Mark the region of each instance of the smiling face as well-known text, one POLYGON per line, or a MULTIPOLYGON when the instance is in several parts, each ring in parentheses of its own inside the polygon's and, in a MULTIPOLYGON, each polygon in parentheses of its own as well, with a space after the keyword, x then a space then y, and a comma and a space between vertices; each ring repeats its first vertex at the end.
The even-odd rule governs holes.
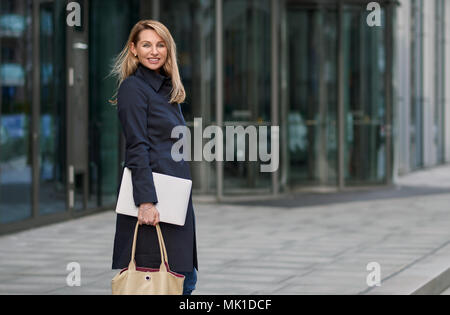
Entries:
POLYGON ((153 30, 146 29, 140 32, 137 44, 132 43, 130 48, 133 55, 137 57, 140 63, 146 67, 152 70, 159 72, 166 62, 168 53, 167 46, 163 39, 153 30))

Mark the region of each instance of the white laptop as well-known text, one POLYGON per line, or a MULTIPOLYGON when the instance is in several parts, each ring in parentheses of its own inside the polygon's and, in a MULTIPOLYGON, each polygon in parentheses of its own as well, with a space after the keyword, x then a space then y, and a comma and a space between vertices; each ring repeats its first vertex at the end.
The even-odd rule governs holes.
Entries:
MULTIPOLYGON (((176 177, 153 172, 153 176, 154 184, 158 201, 156 207, 160 214, 160 221, 180 226, 184 226, 191 193, 192 181, 176 177)), ((137 217, 138 215, 138 209, 135 204, 133 195, 132 176, 131 170, 125 166, 116 207, 116 212, 120 214, 137 217)))

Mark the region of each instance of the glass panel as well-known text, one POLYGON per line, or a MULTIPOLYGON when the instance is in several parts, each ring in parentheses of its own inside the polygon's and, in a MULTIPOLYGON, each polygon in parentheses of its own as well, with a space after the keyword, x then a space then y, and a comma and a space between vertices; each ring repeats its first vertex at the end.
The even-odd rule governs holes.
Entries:
POLYGON ((129 33, 139 17, 139 1, 135 0, 130 1, 114 0, 94 0, 89 2, 90 21, 89 68, 90 72, 89 143, 89 200, 95 202, 89 203, 89 207, 113 205, 116 201, 117 195, 119 164, 119 148, 120 126, 115 108, 108 102, 111 98, 116 86, 115 79, 107 77, 111 70, 111 61, 123 48, 128 38, 129 33))
POLYGON ((422 0, 413 0, 412 2, 411 23, 412 27, 411 42, 411 98, 410 121, 410 166, 412 170, 420 168, 423 166, 423 111, 423 84, 422 80, 423 74, 423 35, 422 15, 423 5, 422 0))
POLYGON ((435 85, 435 112, 434 121, 435 125, 434 129, 435 143, 436 147, 437 163, 440 164, 445 162, 445 138, 444 134, 445 128, 445 72, 445 56, 446 52, 445 45, 445 0, 437 0, 435 6, 436 26, 435 37, 436 43, 435 68, 437 81, 435 85))
POLYGON ((41 101, 40 124, 40 160, 39 185, 40 214, 46 214, 65 211, 66 207, 66 144, 65 83, 65 45, 59 44, 65 42, 65 27, 56 27, 56 25, 65 25, 65 8, 64 3, 57 1, 40 4, 40 81, 41 101))
POLYGON ((288 9, 287 35, 288 55, 287 61, 288 77, 288 125, 289 175, 291 184, 312 185, 336 185, 338 172, 337 167, 337 65, 336 53, 337 37, 337 20, 336 11, 321 9, 294 9, 288 9))
MULTIPOLYGON (((202 118, 203 129, 215 123, 216 110, 215 95, 215 0, 173 0, 171 1, 161 1, 161 10, 160 19, 169 29, 177 45, 180 72, 187 95, 185 103, 181 105, 184 117, 193 137, 194 133, 193 123, 195 118, 202 118)), ((203 193, 210 193, 214 191, 216 183, 215 168, 215 163, 193 161, 191 164, 194 189, 203 193)), ((192 140, 191 152, 194 152, 194 145, 192 140)))
MULTIPOLYGON (((224 30, 224 124, 234 126, 241 125, 245 128, 249 126, 257 127, 271 124, 271 78, 270 74, 271 64, 271 39, 270 0, 224 0, 223 14, 224 30)), ((271 173, 260 173, 260 165, 267 163, 249 162, 249 140, 247 136, 245 151, 239 151, 234 147, 228 146, 233 142, 224 135, 226 144, 224 148, 226 157, 227 151, 233 150, 234 162, 224 162, 224 192, 246 192, 241 188, 271 188, 271 173), (238 158, 245 157, 246 162, 237 162, 238 158)), ((266 144, 266 139, 260 140, 266 144)))
POLYGON ((0 97, 0 217, 0 223, 7 223, 25 219, 31 217, 32 162, 31 141, 31 109, 32 87, 32 17, 32 1, 17 0, 0 1, 0 46, 1 50, 0 63, 0 80, 1 84, 0 97))
POLYGON ((368 15, 363 6, 344 6, 343 22, 344 90, 345 130, 345 167, 344 171, 346 184, 350 185, 365 184, 375 184, 384 182, 386 178, 386 144, 385 126, 386 114, 385 91, 385 41, 384 36, 385 28, 384 9, 382 10, 382 27, 368 27, 366 19, 368 15))

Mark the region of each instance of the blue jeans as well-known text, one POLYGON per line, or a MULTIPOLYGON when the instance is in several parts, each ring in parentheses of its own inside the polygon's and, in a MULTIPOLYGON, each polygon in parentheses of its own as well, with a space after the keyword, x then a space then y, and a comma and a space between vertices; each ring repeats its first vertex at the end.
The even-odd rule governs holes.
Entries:
POLYGON ((183 295, 192 295, 192 292, 195 290, 197 281, 197 272, 195 268, 194 267, 193 272, 176 272, 185 276, 183 291, 183 295))

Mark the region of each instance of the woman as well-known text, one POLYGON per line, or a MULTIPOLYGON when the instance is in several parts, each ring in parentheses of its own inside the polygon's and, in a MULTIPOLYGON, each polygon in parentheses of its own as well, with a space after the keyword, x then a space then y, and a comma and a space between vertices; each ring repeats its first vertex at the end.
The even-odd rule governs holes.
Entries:
MULTIPOLYGON (((179 104, 185 101, 186 94, 178 71, 175 43, 168 29, 161 23, 150 20, 142 20, 133 27, 126 46, 117 58, 112 74, 118 78, 119 84, 117 95, 118 114, 126 140, 125 167, 131 168, 134 200, 139 210, 137 218, 118 214, 117 216, 112 269, 122 269, 129 266, 134 230, 137 219, 140 225, 136 248, 136 266, 158 269, 161 262, 159 247, 155 226, 159 223, 158 200, 155 192, 152 171, 191 180, 189 165, 186 161, 176 162, 171 157, 171 146, 180 139, 171 139, 172 129, 180 125, 186 126, 179 104)), ((190 295, 195 288, 198 268, 196 247, 195 220, 191 191, 185 226, 181 227, 169 224, 160 223, 166 246, 171 270, 185 275, 183 294, 190 295)))

